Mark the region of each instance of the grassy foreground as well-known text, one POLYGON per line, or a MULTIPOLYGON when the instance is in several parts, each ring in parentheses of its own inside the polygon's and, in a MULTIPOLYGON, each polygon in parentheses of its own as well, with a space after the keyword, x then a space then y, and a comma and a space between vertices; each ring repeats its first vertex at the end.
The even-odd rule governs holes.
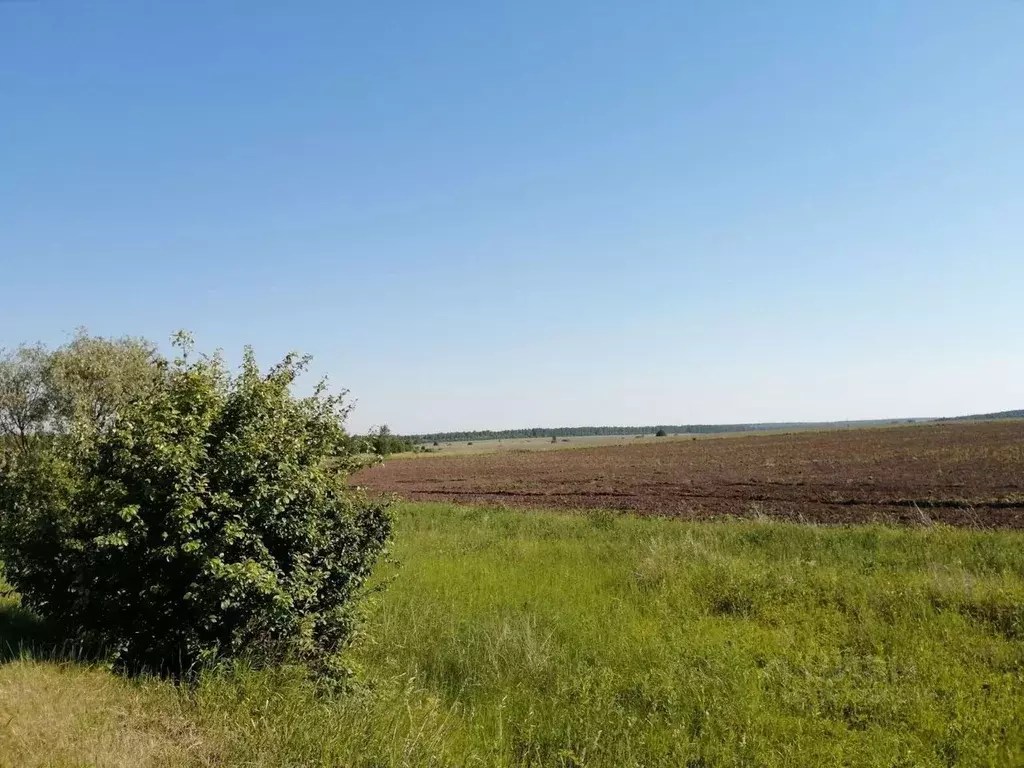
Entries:
MULTIPOLYGON (((365 636, 352 654, 364 682, 351 695, 327 696, 289 669, 259 674, 241 669, 208 673, 194 689, 155 680, 124 680, 96 666, 53 658, 50 649, 0 655, 0 766, 388 766, 392 765, 685 766, 1024 766, 1024 534, 946 529, 822 528, 765 522, 688 523, 607 515, 564 516, 433 505, 401 506, 394 563, 381 570, 388 587, 370 606, 365 636)), ((0 635, 9 642, 31 635, 32 622, 10 599, 0 607, 0 635)))

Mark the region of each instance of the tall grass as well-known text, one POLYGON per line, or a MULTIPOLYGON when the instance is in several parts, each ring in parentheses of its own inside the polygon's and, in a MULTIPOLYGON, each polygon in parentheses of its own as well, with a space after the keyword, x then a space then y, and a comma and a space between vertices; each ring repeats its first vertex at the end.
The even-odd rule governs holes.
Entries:
POLYGON ((947 529, 821 528, 766 522, 686 523, 612 515, 564 516, 439 505, 403 505, 400 509, 394 561, 379 573, 386 586, 369 607, 365 633, 351 656, 361 681, 350 694, 328 694, 293 669, 258 673, 239 668, 207 673, 193 689, 153 680, 125 680, 85 664, 20 654, 0 668, 0 765, 106 765, 397 766, 401 765, 676 766, 923 766, 1024 765, 1024 534, 947 529))

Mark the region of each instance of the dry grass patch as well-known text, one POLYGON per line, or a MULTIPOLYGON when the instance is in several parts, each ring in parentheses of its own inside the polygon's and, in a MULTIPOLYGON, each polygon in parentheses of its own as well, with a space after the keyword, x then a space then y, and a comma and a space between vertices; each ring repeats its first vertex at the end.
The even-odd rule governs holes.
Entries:
POLYGON ((105 669, 31 660, 15 660, 0 667, 0 766, 15 768, 89 766, 100 768, 142 768, 146 766, 200 766, 213 764, 198 730, 180 713, 176 693, 165 684, 138 684, 113 676, 105 669))

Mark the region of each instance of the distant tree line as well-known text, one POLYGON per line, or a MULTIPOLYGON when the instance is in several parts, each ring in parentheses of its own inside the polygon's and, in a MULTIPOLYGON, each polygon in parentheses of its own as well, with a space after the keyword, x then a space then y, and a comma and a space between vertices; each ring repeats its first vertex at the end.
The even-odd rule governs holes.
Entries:
POLYGON ((807 425, 789 424, 730 424, 710 425, 693 424, 687 425, 608 426, 584 427, 544 427, 504 430, 459 431, 411 435, 406 438, 416 443, 433 442, 454 442, 532 438, 558 438, 569 437, 654 435, 661 431, 669 435, 676 434, 704 434, 786 428, 807 425))
MULTIPOLYGON (((839 429, 857 427, 929 423, 956 421, 975 421, 1024 418, 1024 409, 1001 412, 942 418, 909 418, 816 422, 782 422, 760 423, 622 426, 539 427, 504 430, 474 430, 416 434, 396 438, 388 434, 389 438, 404 441, 411 446, 416 444, 533 438, 561 438, 595 436, 614 436, 657 435, 660 431, 667 435, 682 434, 707 434, 758 431, 802 429, 839 429)), ((377 449, 377 453, 384 455, 393 451, 377 449)))
POLYGON ((1024 410, 1013 410, 999 412, 971 415, 956 417, 949 417, 937 419, 940 422, 959 421, 981 421, 1011 419, 1020 419, 1024 418, 1024 410))
MULTIPOLYGON (((595 436, 614 436, 657 435, 660 431, 667 435, 687 434, 686 435, 817 428, 844 428, 932 422, 937 419, 913 418, 820 422, 784 422, 762 423, 710 424, 623 426, 543 427, 502 430, 457 431, 409 435, 404 438, 414 444, 534 438, 561 438, 595 436)), ((1004 413, 965 417, 954 420, 1024 417, 1024 411, 1009 411, 1004 413)))

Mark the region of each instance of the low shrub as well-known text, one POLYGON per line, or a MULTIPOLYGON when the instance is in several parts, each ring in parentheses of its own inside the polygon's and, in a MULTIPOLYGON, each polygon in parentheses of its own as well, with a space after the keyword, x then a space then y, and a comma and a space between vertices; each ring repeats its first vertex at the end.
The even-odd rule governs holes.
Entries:
POLYGON ((153 354, 146 388, 119 396, 115 410, 104 412, 102 424, 76 410, 67 430, 30 442, 29 450, 7 451, 0 467, 0 552, 8 581, 19 591, 26 606, 84 644, 107 651, 123 667, 180 674, 213 657, 246 657, 258 665, 293 658, 332 674, 344 674, 338 654, 351 638, 364 582, 389 541, 392 524, 387 502, 367 498, 348 486, 346 475, 363 461, 358 446, 343 429, 348 407, 321 384, 308 398, 294 397, 290 387, 309 362, 292 354, 264 374, 247 348, 240 372, 231 376, 218 356, 189 359, 189 340, 181 338, 182 356, 172 361, 153 354))

